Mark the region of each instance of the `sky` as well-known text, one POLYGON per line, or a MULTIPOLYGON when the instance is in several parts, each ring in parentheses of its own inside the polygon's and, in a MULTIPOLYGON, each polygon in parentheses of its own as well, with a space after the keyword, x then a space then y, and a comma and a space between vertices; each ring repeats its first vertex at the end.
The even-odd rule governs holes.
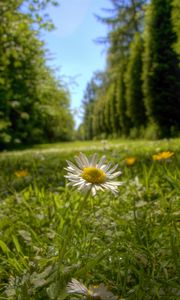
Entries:
POLYGON ((110 7, 110 0, 60 0, 60 6, 56 7, 49 7, 48 12, 56 28, 54 31, 46 32, 43 37, 46 43, 46 47, 50 52, 48 64, 56 70, 56 75, 64 80, 68 85, 71 96, 71 108, 74 113, 76 123, 76 127, 81 123, 82 107, 81 103, 87 84, 91 79, 94 72, 104 70, 106 63, 106 45, 95 43, 95 40, 101 37, 105 37, 107 34, 107 25, 103 24, 96 19, 94 15, 95 14, 102 16, 107 16, 107 14, 101 9, 110 7))

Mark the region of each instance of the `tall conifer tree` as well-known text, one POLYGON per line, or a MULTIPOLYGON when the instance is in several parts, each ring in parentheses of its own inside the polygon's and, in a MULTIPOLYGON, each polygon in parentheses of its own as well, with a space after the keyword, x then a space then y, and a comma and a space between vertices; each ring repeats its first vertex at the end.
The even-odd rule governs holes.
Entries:
POLYGON ((132 125, 132 127, 136 127, 137 129, 144 125, 145 125, 146 121, 145 106, 144 107, 142 88, 142 81, 141 77, 142 73, 142 62, 143 42, 141 36, 137 33, 131 45, 130 53, 128 61, 127 69, 125 77, 126 89, 127 114, 131 121, 132 125))
POLYGON ((174 30, 177 35, 177 40, 176 40, 174 45, 175 49, 175 50, 178 54, 179 56, 180 54, 180 1, 178 0, 173 0, 173 4, 172 19, 174 30))
POLYGON ((180 70, 178 66, 178 59, 177 55, 173 49, 173 46, 177 39, 177 38, 172 26, 172 0, 152 0, 150 7, 149 5, 148 14, 146 19, 145 42, 145 52, 144 57, 143 78, 144 79, 143 88, 146 108, 150 121, 158 126, 161 132, 161 136, 170 136, 172 130, 179 128, 180 124, 180 70))
MULTIPOLYGON (((105 18, 100 18, 101 21, 110 26, 110 30, 108 36, 105 40, 109 43, 107 58, 107 72, 110 79, 109 84, 116 85, 116 100, 112 102, 116 103, 116 105, 116 115, 111 118, 119 119, 119 123, 117 128, 117 121, 115 127, 116 132, 126 134, 129 132, 129 128, 130 123, 127 115, 126 114, 126 98, 124 97, 125 89, 124 78, 125 66, 129 53, 129 46, 133 39, 135 33, 143 31, 144 4, 148 1, 144 0, 111 0, 112 6, 114 9, 110 10, 113 16, 105 18)), ((111 109, 112 112, 115 111, 111 109)))

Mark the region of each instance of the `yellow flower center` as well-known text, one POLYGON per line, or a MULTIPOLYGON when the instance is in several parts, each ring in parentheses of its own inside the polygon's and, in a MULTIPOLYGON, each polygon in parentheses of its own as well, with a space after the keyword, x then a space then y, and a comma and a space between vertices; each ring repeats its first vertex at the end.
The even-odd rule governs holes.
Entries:
POLYGON ((96 184, 100 184, 105 182, 106 178, 106 176, 104 172, 102 170, 95 167, 85 167, 82 172, 81 177, 88 182, 96 184))

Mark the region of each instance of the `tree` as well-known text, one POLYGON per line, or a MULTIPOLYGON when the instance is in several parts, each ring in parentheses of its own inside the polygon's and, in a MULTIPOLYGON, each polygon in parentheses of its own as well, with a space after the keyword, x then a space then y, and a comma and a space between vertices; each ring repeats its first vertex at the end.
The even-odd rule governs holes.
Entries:
MULTIPOLYGON (((124 75, 126 67, 125 65, 128 60, 130 45, 136 32, 141 32, 143 29, 144 5, 147 1, 143 0, 130 0, 126 1, 120 0, 111 0, 112 6, 113 8, 108 11, 112 13, 112 16, 108 17, 98 17, 99 20, 109 26, 109 32, 107 37, 101 41, 107 42, 109 46, 107 54, 107 66, 106 70, 109 81, 109 85, 113 84, 114 88, 109 87, 107 90, 111 91, 111 101, 106 101, 111 108, 110 113, 112 114, 111 118, 112 130, 119 134, 120 132, 124 135, 128 134, 129 130, 130 123, 127 115, 126 114, 126 99, 124 95, 125 91, 124 75), (115 91, 115 98, 112 97, 112 92, 113 88, 115 91), (115 103, 116 109, 112 108, 115 103), (117 118, 120 121, 117 124, 117 118), (112 123, 115 121, 115 124, 112 123)), ((105 109, 108 111, 108 108, 105 109)))
POLYGON ((120 134, 123 136, 128 136, 130 128, 130 122, 129 117, 128 117, 126 112, 127 110, 127 105, 125 95, 125 74, 126 70, 127 60, 124 59, 124 61, 121 65, 119 72, 119 77, 117 81, 118 86, 117 91, 117 96, 116 94, 117 100, 117 110, 119 118, 119 125, 120 134))
POLYGON ((106 74, 102 72, 95 72, 91 80, 87 85, 84 95, 83 102, 84 113, 83 122, 84 130, 86 139, 91 139, 95 136, 99 135, 101 131, 100 127, 101 129, 102 127, 103 133, 105 129, 103 120, 104 110, 102 106, 104 107, 104 94, 106 85, 107 77, 106 79, 106 74))
POLYGON ((146 109, 150 122, 158 126, 162 137, 165 136, 170 136, 172 130, 179 129, 180 123, 179 124, 180 116, 180 71, 178 65, 178 59, 177 55, 173 49, 173 45, 177 41, 177 37, 173 29, 171 18, 172 8, 172 0, 152 0, 151 4, 148 9, 148 13, 146 19, 146 27, 144 36, 145 42, 145 50, 143 60, 143 87, 146 109))
POLYGON ((13 142, 15 141, 19 141, 23 142, 29 138, 30 138, 31 127, 33 126, 34 120, 33 108, 34 104, 34 99, 37 98, 37 80, 39 69, 44 62, 43 54, 44 56, 43 43, 37 39, 34 31, 30 30, 31 20, 25 15, 17 11, 12 11, 5 9, 1 10, 0 19, 1 24, 0 31, 0 63, 1 67, 0 72, 0 110, 3 118, 8 125, 4 136, 13 142))
POLYGON ((4 0, 0 2, 0 14, 3 13, 14 13, 18 12, 21 13, 25 16, 31 20, 31 25, 34 29, 38 30, 41 28, 48 30, 53 30, 54 26, 47 12, 47 10, 45 11, 49 4, 52 4, 53 6, 57 6, 59 1, 53 0, 4 0))
POLYGON ((172 19, 174 30, 177 36, 177 40, 176 40, 174 45, 175 49, 175 50, 179 56, 180 54, 180 16, 179 18, 180 14, 180 1, 178 0, 173 0, 172 6, 173 4, 172 15, 172 19))
POLYGON ((52 1, 36 0, 38 1, 9 0, 11 1, 4 1, 0 3, 0 96, 0 139, 1 147, 8 144, 12 146, 18 143, 28 144, 37 142, 70 139, 72 135, 73 123, 73 119, 70 110, 70 97, 68 91, 61 83, 57 81, 51 70, 46 65, 44 44, 39 38, 39 30, 35 29, 35 24, 39 26, 46 26, 46 20, 38 20, 39 9, 52 1), (25 10, 23 6, 26 2, 30 6, 25 10), (32 12, 36 12, 36 18, 32 12))
POLYGON ((142 39, 140 35, 141 34, 136 34, 134 39, 131 45, 130 53, 128 61, 127 70, 125 76, 126 95, 127 110, 127 114, 131 121, 131 126, 140 129, 140 127, 145 125, 146 123, 146 116, 142 90, 142 77, 141 79, 142 71, 142 63, 143 43, 142 39))
POLYGON ((53 141, 66 140, 72 140, 74 136, 73 134, 74 122, 72 115, 70 111, 70 97, 68 89, 63 85, 62 85, 61 81, 56 79, 52 71, 48 68, 43 66, 43 67, 40 71, 38 85, 38 100, 35 105, 36 125, 34 128, 32 133, 34 138, 38 141, 40 138, 45 141, 47 140, 51 142, 53 141))
POLYGON ((89 83, 88 83, 84 94, 83 103, 84 114, 83 121, 84 127, 83 125, 84 131, 84 136, 86 140, 91 140, 93 137, 93 115, 94 103, 96 99, 97 87, 97 86, 93 77, 89 83))

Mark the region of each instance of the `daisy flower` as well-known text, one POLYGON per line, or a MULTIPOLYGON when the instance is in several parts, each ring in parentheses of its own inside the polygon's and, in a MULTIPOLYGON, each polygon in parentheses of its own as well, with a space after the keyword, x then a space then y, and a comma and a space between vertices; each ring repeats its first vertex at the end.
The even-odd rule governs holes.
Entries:
POLYGON ((68 283, 67 288, 67 293, 70 294, 74 294, 85 295, 83 296, 88 295, 88 290, 85 285, 81 283, 77 280, 76 279, 72 279, 72 281, 68 283))
POLYGON ((102 282, 100 285, 96 286, 91 286, 88 288, 81 283, 77 280, 76 279, 72 279, 72 281, 68 283, 67 288, 67 292, 68 294, 72 294, 83 295, 85 299, 90 300, 117 300, 118 297, 113 294, 112 292, 108 291, 104 284, 102 282))
POLYGON ((118 186, 122 185, 122 182, 113 180, 122 173, 116 170, 118 165, 111 167, 113 165, 110 163, 106 163, 106 157, 102 155, 102 157, 98 163, 98 158, 96 153, 89 158, 81 152, 80 155, 75 157, 77 165, 76 165, 69 161, 67 161, 68 165, 66 169, 68 173, 65 177, 69 180, 68 185, 75 187, 80 191, 84 191, 85 192, 91 190, 93 197, 97 192, 99 190, 103 191, 104 190, 108 190, 115 194, 118 192, 118 186))

